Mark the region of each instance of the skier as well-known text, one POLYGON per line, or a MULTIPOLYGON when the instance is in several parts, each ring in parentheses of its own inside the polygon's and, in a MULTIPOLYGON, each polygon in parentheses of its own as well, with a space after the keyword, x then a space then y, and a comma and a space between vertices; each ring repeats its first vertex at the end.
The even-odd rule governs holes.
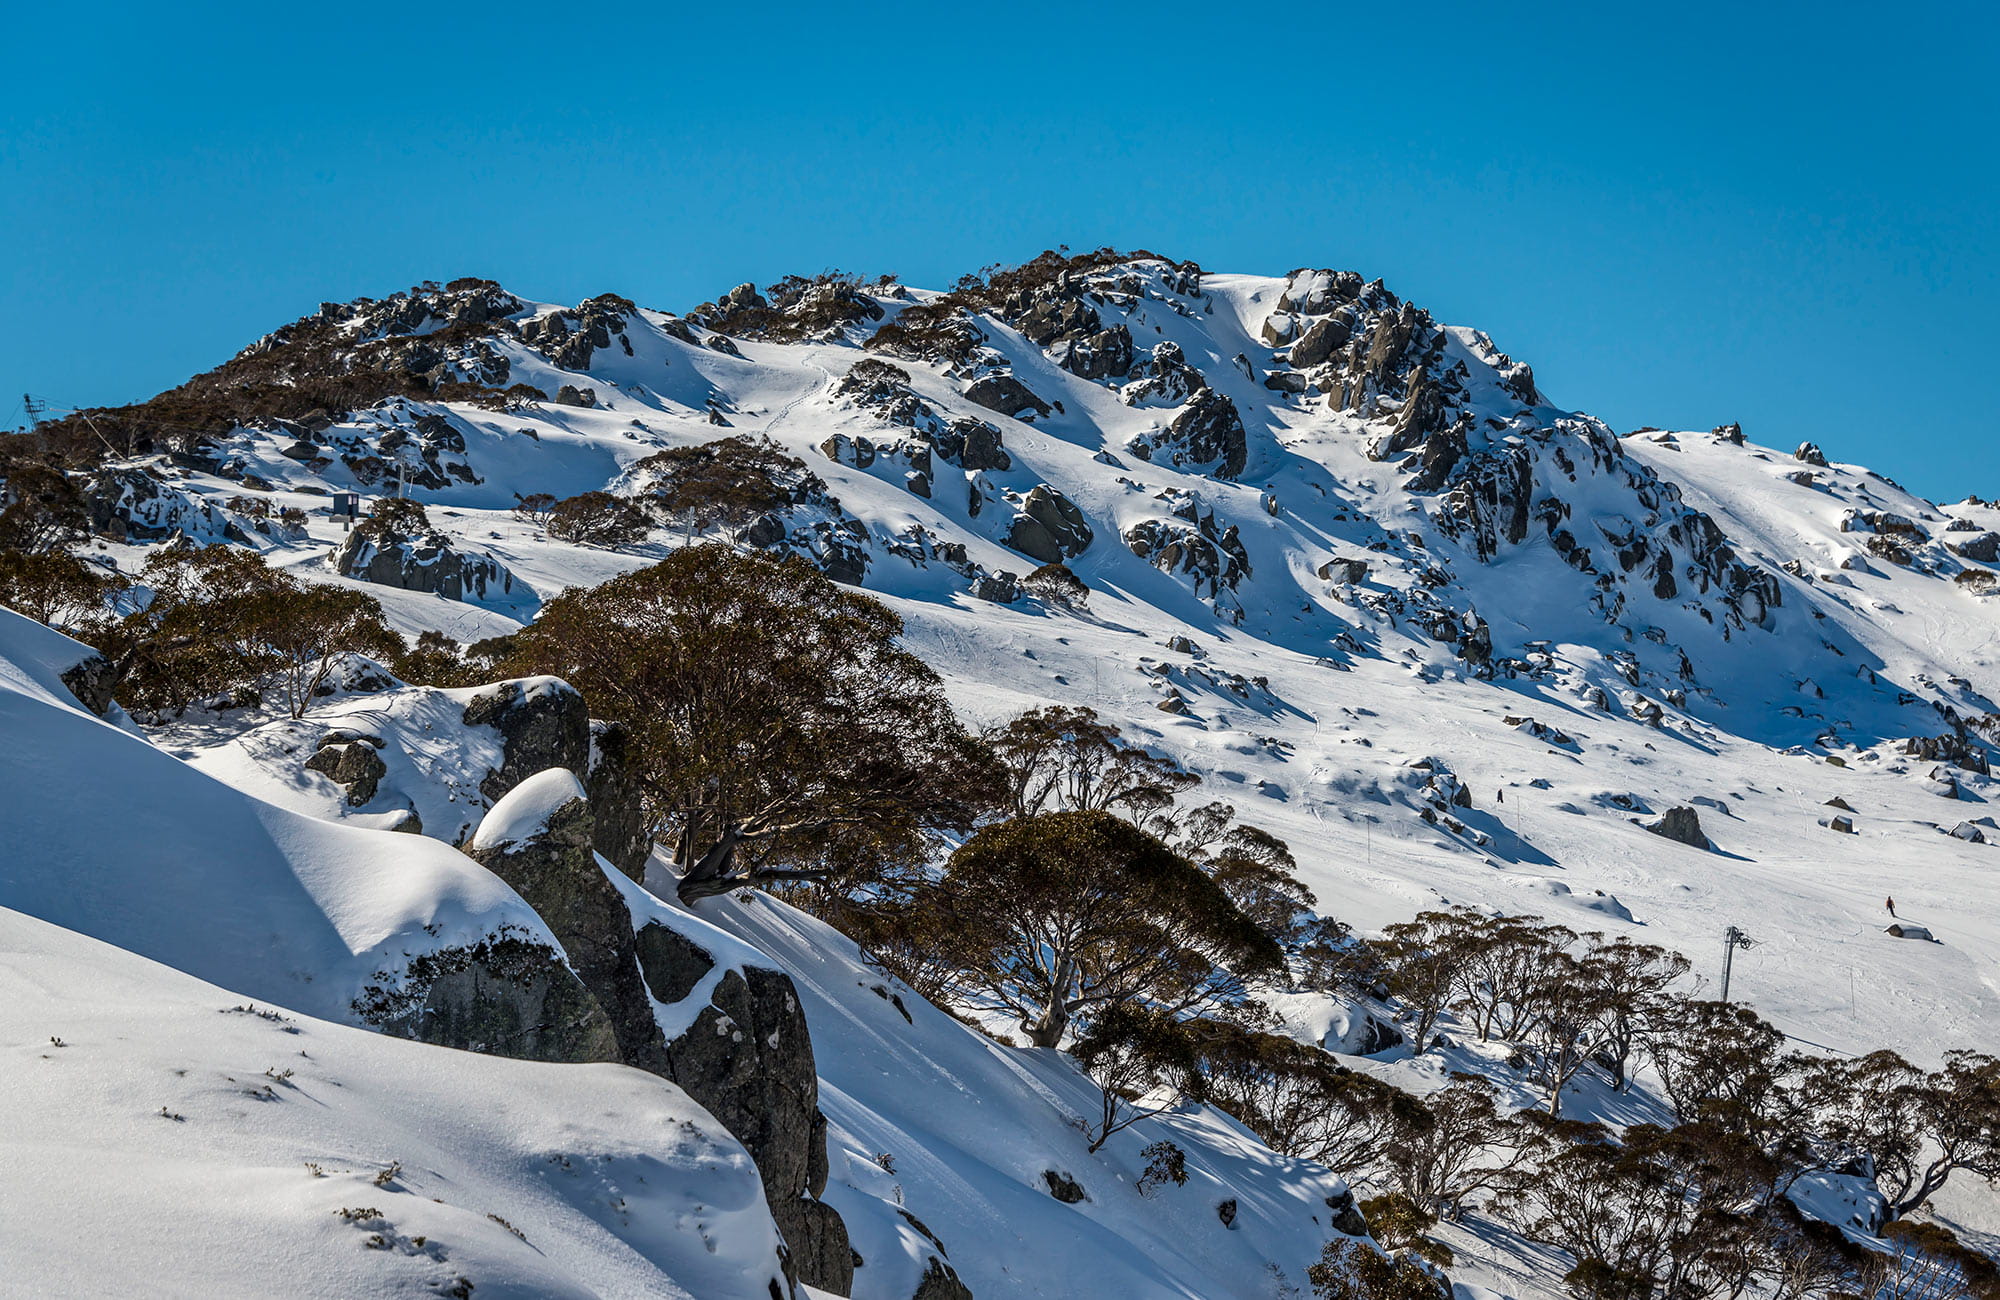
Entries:
POLYGON ((1892 896, 1886 899, 1886 906, 1892 918, 1896 918, 1896 913, 1894 900, 1892 896))

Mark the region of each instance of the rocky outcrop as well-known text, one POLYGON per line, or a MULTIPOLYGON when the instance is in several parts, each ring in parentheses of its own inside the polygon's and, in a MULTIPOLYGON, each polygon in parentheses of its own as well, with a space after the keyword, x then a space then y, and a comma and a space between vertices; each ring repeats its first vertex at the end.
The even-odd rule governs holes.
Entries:
POLYGON ((489 810, 466 849, 467 854, 502 878, 534 908, 561 944, 575 973, 608 1016, 621 1061, 673 1078, 641 973, 631 918, 622 898, 597 864, 593 848, 594 822, 582 784, 570 770, 554 767, 524 780, 489 810))
POLYGON ((1010 373, 987 375, 973 383, 962 394, 967 400, 1005 416, 1030 419, 1050 414, 1052 408, 1010 373))
POLYGON ((1178 407, 1209 386, 1205 376, 1196 368, 1187 362, 1182 347, 1171 341, 1162 341, 1154 346, 1149 359, 1134 371, 1134 380, 1123 389, 1123 399, 1128 405, 1178 407))
POLYGON ((93 651, 83 659, 61 672, 60 679, 73 696, 90 711, 101 717, 108 716, 114 703, 113 695, 117 682, 117 666, 100 653, 93 651))
POLYGON ((379 752, 384 744, 383 738, 337 729, 323 736, 316 751, 303 763, 307 769, 321 773, 345 789, 345 801, 349 807, 362 807, 373 798, 383 777, 387 775, 386 765, 379 752))
MULTIPOLYGON (((626 357, 635 354, 627 333, 637 315, 637 307, 628 299, 608 294, 587 300, 573 309, 549 312, 520 323, 517 332, 522 342, 565 371, 587 372, 597 351, 618 345, 626 357)), ((565 401, 559 392, 556 402, 568 405, 594 405, 594 393, 590 401, 565 401)), ((564 385, 564 391, 574 393, 574 389, 564 385)))
POLYGON ((87 508, 92 533, 120 541, 156 541, 183 534, 202 542, 227 541, 252 545, 251 530, 261 523, 268 526, 259 530, 275 536, 268 522, 246 519, 170 484, 141 468, 115 468, 103 470, 83 481, 78 488, 87 508))
MULTIPOLYGON (((817 1106, 817 1074, 806 1020, 790 978, 776 971, 747 967, 725 971, 687 1030, 666 1046, 669 1076, 743 1142, 757 1163, 771 1209, 790 1248, 790 1263, 802 1282, 845 1296, 851 1290, 854 1266, 845 1225, 833 1208, 818 1200, 828 1178, 824 1118, 817 1106)), ((655 1000, 671 1005, 685 1002, 718 968, 716 957, 692 937, 654 920, 637 931, 637 952, 647 986, 655 1000)))
POLYGON ((1178 502, 1172 519, 1145 519, 1129 527, 1122 536, 1128 549, 1160 571, 1189 580, 1197 596, 1213 600, 1235 591, 1239 583, 1251 573, 1249 558, 1234 524, 1218 530, 1212 511, 1204 511, 1189 497, 1178 502))
POLYGON ((1234 479, 1242 473, 1247 460, 1247 438, 1234 401, 1210 388, 1203 388, 1175 415, 1165 430, 1142 433, 1127 441, 1128 449, 1145 461, 1159 460, 1177 467, 1201 467, 1220 479, 1234 479))
POLYGON ((384 1033, 446 1047, 523 1059, 556 1062, 620 1061, 622 1057, 609 1018, 556 950, 518 930, 504 929, 474 945, 453 947, 417 956, 400 969, 381 971, 352 1006, 361 1021, 384 1033))
POLYGON ((468 726, 489 726, 499 733, 502 747, 501 765, 480 779, 481 794, 496 802, 532 775, 554 767, 580 774, 593 811, 594 848, 623 872, 638 880, 651 849, 639 789, 628 755, 629 737, 621 725, 590 720, 582 695, 559 678, 541 677, 506 681, 478 689, 466 706, 461 720, 468 726))
POLYGON ((1069 498, 1047 484, 1039 484, 1028 493, 1011 523, 1006 542, 1010 547, 1046 564, 1058 563, 1083 552, 1093 542, 1094 534, 1082 512, 1069 498))
POLYGON ((335 571, 343 576, 400 589, 434 593, 459 601, 497 600, 513 595, 515 576, 496 558, 482 553, 458 550, 441 532, 408 533, 357 528, 348 534, 332 561, 335 571))
POLYGON ((1669 809, 1659 821, 1645 827, 1650 832, 1673 841, 1703 850, 1713 850, 1714 846, 1703 831, 1696 810, 1690 806, 1680 806, 1669 809))

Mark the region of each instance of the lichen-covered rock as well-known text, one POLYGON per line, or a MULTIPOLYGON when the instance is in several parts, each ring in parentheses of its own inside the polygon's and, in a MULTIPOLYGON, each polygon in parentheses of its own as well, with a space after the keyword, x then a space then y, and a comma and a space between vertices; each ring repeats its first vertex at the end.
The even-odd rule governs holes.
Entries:
MULTIPOLYGON (((816 1067, 804 1013, 790 978, 774 970, 748 967, 728 970, 715 985, 708 1002, 685 1031, 666 1046, 667 1074, 741 1140, 757 1162, 771 1209, 790 1248, 790 1264, 804 1282, 842 1295, 852 1287, 853 1263, 845 1225, 835 1211, 816 1199, 826 1180, 825 1122, 819 1111, 816 1067)), ((715 956, 676 928, 653 921, 639 929, 635 947, 649 992, 664 1004, 684 1003, 717 967, 715 956)))
POLYGON ((590 754, 583 782, 594 814, 596 851, 634 881, 642 880, 652 841, 627 729, 621 723, 590 720, 590 754))
POLYGON ((383 777, 387 775, 387 767, 379 752, 384 742, 379 738, 335 731, 322 739, 319 748, 303 763, 307 769, 322 773, 335 783, 345 788, 345 802, 351 807, 362 807, 373 798, 383 777))
POLYGON ((664 1043, 642 980, 632 918, 620 895, 597 864, 593 845, 594 823, 582 785, 569 769, 553 768, 526 779, 492 807, 466 848, 467 854, 502 878, 534 908, 561 944, 577 976, 609 1017, 621 1058, 628 1064, 670 1077, 664 1043))
POLYGON ((634 880, 641 876, 651 845, 642 808, 642 796, 628 756, 629 737, 622 726, 590 719, 582 695, 557 677, 513 679, 477 689, 461 715, 466 726, 489 726, 499 733, 502 751, 500 767, 488 770, 480 782, 480 793, 496 802, 530 776, 551 768, 564 768, 580 775, 592 808, 596 850, 634 880))
POLYGON ((555 949, 520 932, 504 928, 475 945, 448 948, 416 957, 399 970, 383 970, 353 1003, 358 1018, 382 1032, 435 1045, 529 1060, 560 1062, 618 1061, 622 1059, 608 1016, 555 949))
POLYGON ((503 681, 476 690, 461 716, 466 726, 490 726, 501 735, 502 759, 500 768, 489 771, 481 781, 481 792, 495 803, 530 776, 555 767, 581 772, 589 767, 590 721, 581 693, 557 677, 537 677, 503 681))
POLYGON ((60 679, 64 685, 81 704, 100 717, 108 716, 114 703, 113 695, 117 673, 116 666, 102 654, 93 651, 89 655, 61 672, 60 679))

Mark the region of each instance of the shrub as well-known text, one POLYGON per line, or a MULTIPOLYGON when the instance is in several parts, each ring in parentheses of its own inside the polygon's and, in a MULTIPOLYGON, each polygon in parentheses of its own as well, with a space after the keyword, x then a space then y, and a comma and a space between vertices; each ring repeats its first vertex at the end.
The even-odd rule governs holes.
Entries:
POLYGON ((591 491, 552 504, 547 510, 543 526, 548 536, 574 543, 615 548, 642 540, 648 529, 647 517, 628 500, 603 491, 591 491))
POLYGON ((1023 587, 1032 595, 1046 604, 1062 608, 1081 610, 1088 604, 1089 587, 1064 564, 1057 562, 1040 566, 1023 579, 1023 587))

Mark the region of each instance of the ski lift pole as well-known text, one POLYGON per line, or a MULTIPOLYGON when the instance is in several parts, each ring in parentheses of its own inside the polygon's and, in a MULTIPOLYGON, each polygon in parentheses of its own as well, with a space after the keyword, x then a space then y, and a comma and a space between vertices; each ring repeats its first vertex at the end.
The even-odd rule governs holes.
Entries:
POLYGON ((1732 923, 1725 931, 1725 948, 1720 999, 1725 1003, 1729 1002, 1729 994, 1733 964, 1733 953, 1739 948, 1748 950, 1757 942, 1732 923))

